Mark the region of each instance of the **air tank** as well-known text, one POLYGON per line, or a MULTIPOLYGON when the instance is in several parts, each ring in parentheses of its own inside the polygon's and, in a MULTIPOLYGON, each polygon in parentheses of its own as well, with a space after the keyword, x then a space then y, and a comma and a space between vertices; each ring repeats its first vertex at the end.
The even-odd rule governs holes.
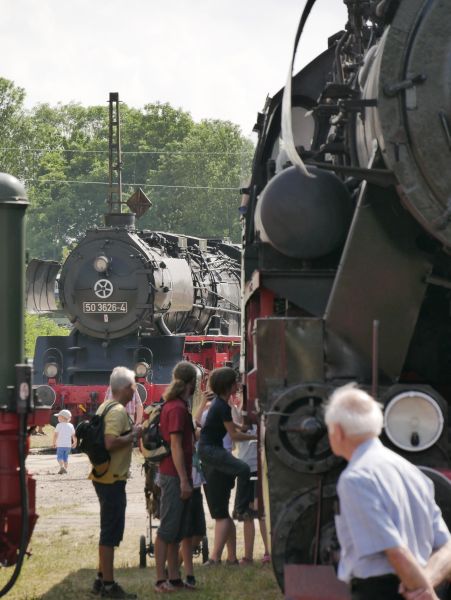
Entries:
POLYGON ((260 240, 269 244, 282 254, 290 257, 302 259, 314 259, 328 255, 343 243, 350 224, 352 213, 352 202, 347 188, 335 174, 312 167, 308 167, 311 177, 307 176, 296 167, 289 167, 274 176, 260 195, 255 214, 255 226, 260 236, 260 240))

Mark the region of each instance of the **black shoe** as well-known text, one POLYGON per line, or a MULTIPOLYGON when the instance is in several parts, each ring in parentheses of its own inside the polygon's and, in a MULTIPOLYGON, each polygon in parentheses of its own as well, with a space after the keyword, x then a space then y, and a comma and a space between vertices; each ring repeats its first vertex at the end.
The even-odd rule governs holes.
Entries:
POLYGON ((103 581, 101 578, 97 577, 94 581, 91 591, 91 594, 96 595, 100 595, 102 591, 103 587, 103 581))
POLYGON ((103 586, 101 593, 102 598, 103 597, 117 599, 128 599, 132 600, 137 598, 137 595, 132 593, 128 593, 117 583, 115 582, 111 585, 107 586, 103 586))

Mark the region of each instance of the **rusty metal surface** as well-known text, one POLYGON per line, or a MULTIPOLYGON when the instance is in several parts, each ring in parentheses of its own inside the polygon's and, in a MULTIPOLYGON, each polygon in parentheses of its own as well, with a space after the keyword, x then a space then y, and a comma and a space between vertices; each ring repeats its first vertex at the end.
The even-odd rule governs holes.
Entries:
POLYGON ((272 388, 283 388, 303 382, 322 382, 324 377, 323 352, 323 319, 293 318, 273 318, 258 319, 256 323, 257 373, 257 393, 261 407, 269 407, 267 393, 272 388))
POLYGON ((337 579, 333 568, 329 566, 291 565, 286 565, 284 574, 285 576, 285 600, 350 600, 351 598, 347 585, 337 579))
POLYGON ((126 203, 130 210, 135 214, 138 219, 142 217, 149 209, 153 204, 140 187, 138 188, 127 201, 126 203))

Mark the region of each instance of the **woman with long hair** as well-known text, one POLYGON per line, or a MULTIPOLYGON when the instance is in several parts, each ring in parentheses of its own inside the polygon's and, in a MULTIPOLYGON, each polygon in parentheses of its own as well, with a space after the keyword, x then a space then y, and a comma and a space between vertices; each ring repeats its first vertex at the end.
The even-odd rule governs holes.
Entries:
POLYGON ((210 564, 214 564, 220 561, 223 549, 229 536, 233 536, 235 525, 229 514, 229 503, 231 488, 230 481, 237 477, 237 490, 235 507, 234 511, 238 517, 248 510, 248 499, 249 495, 246 491, 250 483, 250 469, 246 463, 236 458, 223 447, 223 437, 228 432, 233 442, 256 440, 256 435, 243 433, 238 425, 233 422, 229 400, 237 391, 238 385, 235 371, 229 367, 215 369, 210 375, 209 384, 210 388, 215 395, 200 435, 198 450, 207 483, 207 501, 212 518, 215 519, 215 538, 214 547, 211 555, 210 564))
POLYGON ((161 490, 160 509, 160 525, 158 529, 155 544, 155 552, 157 579, 154 589, 157 593, 171 592, 183 588, 195 588, 195 582, 193 571, 191 539, 189 535, 190 523, 190 500, 193 492, 191 475, 194 440, 193 422, 189 408, 189 403, 196 386, 197 368, 190 362, 180 362, 174 368, 171 382, 163 395, 164 402, 160 416, 160 433, 170 449, 170 454, 161 461, 159 469, 159 482, 161 490), (181 542, 186 578, 185 583, 180 579, 178 553, 181 542), (168 581, 166 580, 165 569, 166 559, 168 566, 168 581))

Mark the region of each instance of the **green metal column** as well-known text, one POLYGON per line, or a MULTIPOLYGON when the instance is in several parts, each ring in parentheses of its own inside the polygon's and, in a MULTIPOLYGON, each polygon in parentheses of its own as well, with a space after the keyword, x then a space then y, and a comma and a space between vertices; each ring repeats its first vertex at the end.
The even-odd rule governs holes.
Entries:
POLYGON ((25 211, 29 205, 23 185, 14 177, 8 174, 0 173, 0 345, 0 405, 5 404, 7 386, 14 386, 16 377, 14 364, 23 363, 24 333, 25 237, 25 211))

